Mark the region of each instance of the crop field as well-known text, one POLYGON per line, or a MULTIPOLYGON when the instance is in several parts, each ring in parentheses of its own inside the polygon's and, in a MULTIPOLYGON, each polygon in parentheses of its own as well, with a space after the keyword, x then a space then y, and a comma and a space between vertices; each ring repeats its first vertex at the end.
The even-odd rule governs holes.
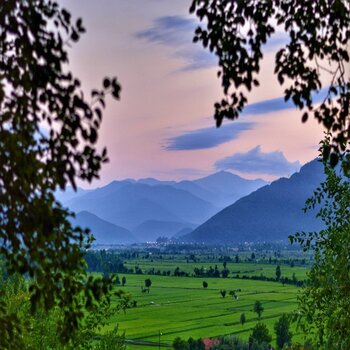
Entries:
MULTIPOLYGON (((151 269, 159 270, 162 274, 163 271, 170 271, 172 275, 178 266, 180 270, 192 275, 194 271, 194 268, 200 268, 202 267, 207 270, 211 267, 214 268, 216 264, 220 272, 223 268, 222 262, 213 261, 209 262, 205 259, 195 262, 190 261, 188 262, 184 259, 179 258, 179 259, 161 261, 161 260, 152 259, 148 260, 143 259, 126 261, 125 265, 129 268, 135 268, 136 266, 142 269, 142 271, 146 273, 151 269)), ((262 275, 273 278, 276 276, 276 267, 278 264, 270 263, 272 264, 265 263, 239 262, 241 263, 227 262, 227 267, 230 271, 229 277, 236 276, 242 277, 243 275, 250 276, 258 276, 262 275)), ((310 268, 306 266, 297 266, 291 267, 288 265, 281 264, 281 270, 282 276, 292 279, 293 273, 298 280, 304 280, 306 277, 306 273, 310 268)))
MULTIPOLYGON (((207 278, 208 288, 203 288, 203 278, 126 274, 126 285, 122 289, 132 294, 133 299, 137 301, 137 307, 129 309, 114 316, 109 324, 105 327, 104 331, 112 329, 118 323, 120 332, 125 332, 126 339, 140 341, 159 342, 170 345, 176 336, 186 339, 190 337, 196 338, 213 337, 228 334, 235 334, 243 339, 248 339, 251 330, 258 320, 257 314, 253 312, 253 306, 256 300, 261 301, 264 308, 261 319, 269 328, 270 332, 274 337, 273 325, 281 314, 293 312, 296 308, 298 288, 290 285, 283 286, 281 283, 239 279, 207 278), (142 292, 141 287, 147 277, 153 282, 149 293, 142 292), (242 326, 240 322, 240 316, 243 312, 246 317, 246 323, 242 326), (229 295, 229 291, 242 290, 237 292, 238 300, 229 295), (220 289, 224 289, 228 292, 224 299, 220 294, 220 289)), ((129 349, 140 349, 140 345, 128 345, 129 349)), ((302 339, 294 329, 294 340, 302 339)), ((146 349, 159 348, 155 346, 146 349)), ((289 268, 293 270, 297 268, 289 268)))

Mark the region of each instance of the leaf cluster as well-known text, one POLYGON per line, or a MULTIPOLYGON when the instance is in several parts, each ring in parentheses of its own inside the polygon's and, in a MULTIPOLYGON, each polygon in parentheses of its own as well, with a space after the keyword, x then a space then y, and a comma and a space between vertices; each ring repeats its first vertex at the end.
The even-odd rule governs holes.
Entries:
POLYGON ((247 93, 259 84, 259 73, 263 56, 263 46, 274 37, 277 28, 286 33, 287 43, 278 50, 275 56, 275 74, 280 85, 284 86, 284 100, 290 100, 302 113, 302 121, 306 122, 311 114, 332 134, 331 142, 328 148, 324 148, 323 158, 331 160, 332 165, 336 165, 339 159, 348 148, 350 136, 348 130, 348 125, 350 98, 350 81, 346 68, 349 64, 350 18, 350 2, 346 0, 303 1, 295 0, 215 0, 211 1, 201 0, 193 0, 189 11, 196 14, 204 24, 195 30, 194 42, 200 42, 218 57, 219 75, 225 98, 215 104, 215 117, 217 126, 221 125, 224 118, 237 119, 248 102, 247 93), (328 91, 319 105, 315 103, 314 94, 324 88, 328 91), (329 75, 331 84, 324 86, 320 78, 325 73, 329 75))
MULTIPOLYGON (((21 273, 31 277, 30 298, 33 311, 40 307, 49 310, 58 306, 64 315, 59 325, 62 342, 67 342, 78 327, 86 310, 94 309, 103 296, 111 287, 111 279, 95 278, 85 274, 84 247, 92 241, 88 231, 72 226, 69 217, 74 215, 55 200, 55 191, 59 188, 63 190, 69 185, 76 189, 76 179, 91 181, 97 177, 102 164, 107 161, 106 150, 96 151, 96 144, 106 95, 111 93, 114 98, 119 98, 120 86, 115 78, 105 78, 102 89, 92 91, 91 100, 87 100, 82 90, 80 81, 68 70, 68 47, 77 41, 85 30, 81 19, 73 20, 69 12, 54 1, 42 0, 33 1, 29 0, 17 1, 3 0, 0 7, 0 240, 0 255, 5 258, 8 274, 21 273)), ((5 307, 1 307, 0 328, 12 321, 5 307)))
POLYGON ((299 319, 302 329, 309 334, 313 334, 315 343, 320 349, 346 349, 350 347, 350 300, 349 296, 350 284, 350 258, 349 254, 350 248, 350 187, 349 178, 338 168, 334 169, 325 163, 326 179, 315 192, 313 197, 308 200, 306 209, 320 207, 318 214, 325 224, 325 228, 319 232, 301 233, 296 234, 291 240, 300 243, 306 251, 311 249, 314 253, 314 263, 308 276, 307 285, 299 298, 300 310, 299 319))

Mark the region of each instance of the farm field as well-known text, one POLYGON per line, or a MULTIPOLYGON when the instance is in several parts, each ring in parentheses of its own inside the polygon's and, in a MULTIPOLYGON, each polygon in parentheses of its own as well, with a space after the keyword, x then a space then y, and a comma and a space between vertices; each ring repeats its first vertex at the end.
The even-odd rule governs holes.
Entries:
MULTIPOLYGON (((118 322, 120 331, 125 333, 126 339, 141 341, 158 342, 160 333, 160 343, 171 344, 175 337, 179 337, 186 339, 190 337, 196 338, 213 337, 228 334, 235 334, 243 339, 248 339, 251 330, 258 320, 257 314, 253 312, 253 304, 258 300, 262 302, 264 309, 261 319, 269 328, 270 332, 274 337, 273 325, 281 314, 293 312, 297 305, 296 299, 298 291, 297 287, 274 282, 236 279, 210 278, 205 279, 208 283, 208 288, 204 289, 202 284, 203 278, 126 274, 126 284, 122 289, 132 294, 133 299, 137 301, 137 307, 129 309, 114 316, 104 330, 111 330, 118 322), (141 288, 146 278, 150 278, 152 282, 150 293, 142 293, 141 288), (238 300, 235 299, 227 293, 238 289, 242 292, 237 292, 238 300), (244 327, 240 323, 240 316, 243 312, 247 318, 244 327), (224 299, 220 294, 220 289, 225 289, 227 294, 224 299)), ((293 329, 294 340, 298 340, 300 336, 293 329)), ((140 345, 127 345, 131 349, 139 349, 140 345)), ((146 350, 159 348, 146 346, 146 350)))
MULTIPOLYGON (((258 276, 263 275, 267 277, 274 278, 276 277, 276 266, 280 265, 282 276, 292 279, 293 273, 298 280, 303 280, 306 278, 306 274, 309 269, 309 266, 298 266, 290 267, 289 265, 277 264, 272 263, 272 264, 265 263, 241 262, 239 263, 229 262, 226 267, 230 270, 229 277, 236 276, 242 277, 243 275, 251 277, 252 276, 258 276)), ((211 267, 214 268, 216 264, 220 272, 223 268, 222 262, 213 261, 208 262, 204 259, 198 262, 188 262, 184 259, 179 258, 172 260, 147 260, 143 259, 126 261, 125 266, 129 268, 133 268, 137 267, 141 268, 144 273, 154 268, 155 271, 159 270, 162 274, 165 271, 170 271, 172 275, 178 266, 180 270, 192 275, 194 271, 194 268, 200 268, 202 267, 207 270, 211 267)))

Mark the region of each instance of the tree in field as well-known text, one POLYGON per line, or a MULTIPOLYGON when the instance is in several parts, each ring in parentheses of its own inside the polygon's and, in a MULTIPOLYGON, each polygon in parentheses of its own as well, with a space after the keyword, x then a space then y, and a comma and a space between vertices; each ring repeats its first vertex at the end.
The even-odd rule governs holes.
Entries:
POLYGON ((205 281, 203 281, 202 285, 204 286, 202 287, 206 289, 208 287, 208 283, 205 281))
POLYGON ((146 280, 145 278, 144 284, 145 282, 145 286, 147 289, 149 294, 149 292, 150 288, 152 284, 152 283, 151 279, 147 278, 146 280))
POLYGON ((220 295, 221 293, 222 298, 225 298, 226 294, 226 290, 222 289, 224 290, 220 290, 220 295))
POLYGON ((190 350, 204 350, 205 348, 205 347, 201 339, 193 339, 191 336, 187 341, 189 349, 190 350))
MULTIPOLYGON (((116 79, 104 79, 102 88, 91 92, 90 96, 85 97, 79 80, 67 69, 68 59, 67 49, 77 41, 85 30, 81 19, 74 21, 68 11, 60 7, 55 1, 41 0, 28 0, 18 1, 2 0, 0 8, 0 218, 0 254, 5 261, 8 274, 20 273, 30 276, 30 299, 33 310, 42 305, 47 311, 58 305, 64 316, 58 326, 61 342, 68 343, 86 313, 83 310, 92 310, 97 306, 102 297, 112 287, 112 279, 89 276, 85 273, 84 249, 91 240, 88 230, 72 226, 69 217, 74 216, 55 199, 55 190, 64 190, 69 185, 76 189, 76 180, 91 181, 97 177, 102 164, 107 161, 106 149, 97 152, 96 145, 106 95, 110 94, 115 98, 119 99, 120 87, 116 79)), ((4 339, 3 333, 10 334, 15 327, 20 328, 22 322, 12 322, 7 305, 0 305, 0 339, 4 339)))
POLYGON ((189 350, 189 343, 185 340, 181 339, 180 337, 176 337, 173 342, 172 345, 173 349, 176 350, 189 350))
POLYGON ((279 349, 283 349, 284 345, 287 345, 291 343, 292 338, 292 334, 290 331, 290 322, 289 317, 285 314, 283 314, 274 325, 274 329, 276 334, 276 341, 279 349))
POLYGON ((350 241, 350 185, 349 178, 338 169, 339 174, 325 162, 326 179, 315 192, 314 196, 307 201, 306 210, 318 207, 320 202, 322 204, 317 215, 324 221, 325 228, 319 232, 306 233, 302 232, 290 237, 292 243, 296 241, 306 250, 312 250, 314 254, 314 263, 308 275, 308 281, 299 299, 300 306, 299 311, 300 321, 304 332, 314 336, 314 342, 318 349, 350 349, 350 300, 349 296, 350 284, 350 257, 349 253, 350 241))
POLYGON ((242 313, 240 316, 240 322, 243 327, 246 321, 246 318, 245 313, 242 313))
POLYGON ((125 286, 126 282, 126 278, 124 275, 122 278, 122 286, 125 286))
POLYGON ((256 313, 257 313, 259 320, 261 317, 261 315, 264 310, 264 307, 263 307, 261 302, 260 301, 256 301, 254 305, 253 311, 256 313))
POLYGON ((268 344, 272 339, 271 335, 269 333, 267 326, 263 323, 258 322, 253 329, 251 336, 253 343, 262 344, 268 344))
MULTIPOLYGON (((221 125, 224 118, 237 119, 248 103, 247 93, 259 84, 259 73, 263 54, 262 49, 265 44, 272 40, 277 28, 286 33, 286 43, 281 45, 275 56, 275 75, 284 92, 284 100, 290 100, 302 113, 302 122, 306 122, 310 114, 331 133, 330 142, 323 150, 323 159, 329 159, 333 167, 344 151, 348 149, 350 137, 348 127, 350 98, 349 55, 350 31, 350 0, 326 0, 320 1, 278 0, 265 1, 249 0, 242 1, 222 0, 192 0, 190 12, 195 13, 204 24, 196 29, 194 41, 199 41, 218 57, 219 74, 224 95, 222 100, 215 103, 215 117, 217 126, 221 125), (327 91, 320 104, 314 100, 314 94, 323 88, 327 91), (328 79, 321 79, 326 74, 328 79)), ((348 171, 350 167, 350 154, 345 154, 346 162, 345 167, 348 171)))
POLYGON ((222 278, 227 278, 229 276, 230 270, 228 269, 223 269, 221 272, 222 278))
POLYGON ((281 277, 281 269, 279 265, 276 267, 275 276, 276 274, 276 281, 279 281, 281 277))
POLYGON ((117 275, 115 279, 115 284, 119 286, 121 284, 119 276, 117 275))

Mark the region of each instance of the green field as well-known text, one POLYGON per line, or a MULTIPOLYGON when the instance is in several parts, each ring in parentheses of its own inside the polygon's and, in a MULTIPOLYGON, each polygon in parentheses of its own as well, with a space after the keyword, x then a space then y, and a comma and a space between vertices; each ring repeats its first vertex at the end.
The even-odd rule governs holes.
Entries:
MULTIPOLYGON (((134 268, 137 266, 147 273, 150 269, 155 268, 155 270, 166 271, 171 271, 172 275, 176 267, 179 267, 181 271, 187 272, 191 275, 193 274, 194 268, 203 268, 208 270, 210 266, 214 268, 216 264, 221 271, 223 268, 222 262, 208 262, 204 259, 198 262, 186 262, 186 260, 182 258, 171 260, 161 260, 153 259, 149 260, 141 259, 126 261, 125 265, 129 268, 134 268)), ((260 276, 261 274, 267 277, 275 277, 276 267, 279 264, 268 264, 245 262, 236 263, 230 262, 226 265, 230 272, 229 277, 238 275, 242 278, 242 275, 251 276, 260 276)), ((306 273, 310 268, 306 266, 297 266, 291 267, 288 265, 280 265, 281 267, 282 276, 292 279, 293 272, 298 280, 302 280, 306 278, 306 273)))
MULTIPOLYGON (((209 278, 205 279, 209 285, 206 290, 202 285, 204 278, 156 276, 126 274, 127 283, 123 288, 126 292, 130 292, 137 303, 137 308, 127 309, 125 315, 121 312, 111 319, 111 323, 104 330, 111 329, 118 323, 120 331, 125 331, 126 339, 157 342, 161 332, 160 343, 171 344, 174 338, 178 336, 186 339, 190 337, 196 338, 213 337, 228 334, 235 334, 246 340, 257 321, 257 316, 253 311, 254 302, 260 299, 265 309, 260 320, 266 324, 274 336, 273 326, 279 316, 284 313, 289 313, 295 310, 297 305, 296 299, 298 288, 288 285, 282 286, 282 283, 237 279, 209 278), (221 297, 220 292, 221 288, 227 291, 241 289, 237 294, 239 300, 234 300, 231 296, 221 297), (152 286, 149 294, 140 292, 146 278, 151 278, 152 286), (247 321, 243 327, 239 322, 241 313, 245 313, 247 321)), ((236 264, 243 269, 243 265, 249 265, 250 270, 254 264, 236 264)), ((302 336, 299 337, 294 330, 294 340, 298 340, 302 336)), ((172 269, 177 266, 176 262, 171 262, 172 269)), ((135 349, 141 346, 128 346, 135 349)), ((300 268, 288 268, 296 271, 300 268)), ((274 272, 275 266, 271 266, 274 272)))

